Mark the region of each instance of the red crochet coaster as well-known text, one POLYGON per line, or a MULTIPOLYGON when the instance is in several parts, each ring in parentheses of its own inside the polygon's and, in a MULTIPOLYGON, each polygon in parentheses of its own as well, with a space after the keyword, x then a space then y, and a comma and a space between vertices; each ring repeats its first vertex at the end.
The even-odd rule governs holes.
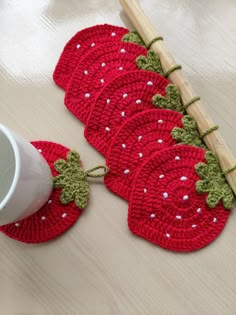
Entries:
POLYGON ((202 149, 185 145, 177 145, 154 154, 139 171, 136 176, 130 200, 128 215, 128 224, 131 231, 155 244, 167 249, 175 251, 186 252, 199 249, 207 245, 211 242, 220 234, 224 227, 229 216, 230 212, 223 207, 221 203, 213 209, 208 207, 206 203, 206 194, 200 194, 196 192, 195 187, 196 182, 199 178, 195 171, 195 165, 200 162, 205 162, 205 151, 202 149))
MULTIPOLYGON (((27 218, 15 223, 2 226, 0 226, 0 231, 12 238, 25 243, 36 243, 45 242, 59 236, 71 227, 79 217, 82 211, 73 203, 66 205, 62 205, 60 202, 60 195, 61 191, 58 189, 54 189, 47 203, 39 210, 34 214, 27 218)), ((49 164, 53 176, 58 175, 53 166, 54 162, 60 158, 65 159, 69 149, 59 144, 43 141, 36 141, 31 143, 38 149, 49 164)))
POLYGON ((74 72, 65 95, 65 104, 70 111, 80 120, 85 123, 88 117, 91 108, 98 94, 104 86, 114 78, 124 72, 130 71, 138 69, 136 65, 136 58, 141 55, 146 55, 147 51, 146 49, 138 45, 131 43, 116 42, 112 45, 109 43, 99 46, 85 56, 78 65, 74 72))
POLYGON ((164 149, 175 144, 176 142, 171 135, 171 131, 175 126, 182 127, 181 118, 182 120, 183 115, 177 112, 159 109, 154 109, 141 112, 125 122, 118 130, 112 142, 109 150, 107 156, 106 164, 109 168, 109 172, 105 178, 105 184, 109 189, 124 199, 129 200, 130 195, 133 185, 133 181, 140 164, 144 163, 153 153, 164 149))
POLYGON ((105 156, 113 138, 120 125, 135 114, 147 109, 154 108, 152 101, 153 95, 157 93, 165 96, 165 88, 170 82, 156 73, 150 71, 138 70, 127 73, 120 76, 111 81, 102 91, 96 99, 85 128, 85 137, 88 141, 91 144, 101 153, 105 156))
POLYGON ((66 89, 70 79, 76 67, 80 60, 89 50, 94 48, 101 44, 108 43, 108 42, 112 44, 113 42, 120 41, 123 36, 129 31, 122 27, 105 24, 103 25, 98 25, 87 28, 80 31, 75 34, 68 42, 65 46, 57 64, 53 74, 53 78, 56 84, 65 89, 66 89))

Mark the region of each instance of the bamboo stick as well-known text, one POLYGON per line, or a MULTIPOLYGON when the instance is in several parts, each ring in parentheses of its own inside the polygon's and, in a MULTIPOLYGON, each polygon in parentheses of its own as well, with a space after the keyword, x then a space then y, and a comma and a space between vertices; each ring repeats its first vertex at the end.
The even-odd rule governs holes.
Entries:
MULTIPOLYGON (((156 31, 140 7, 136 0, 120 0, 121 5, 135 28, 141 36, 146 44, 147 46, 155 37, 160 36, 156 31)), ((229 148, 217 130, 204 137, 204 140, 209 149, 217 155, 222 171, 228 170, 229 169, 236 164, 236 160, 229 148)), ((200 134, 204 132, 215 125, 211 118, 208 115, 200 101, 197 101, 187 108, 187 112, 194 118, 197 123, 200 134)), ((196 95, 183 75, 182 70, 176 70, 169 75, 168 79, 174 83, 179 89, 183 104, 185 104, 196 96, 196 95)), ((151 47, 159 56, 164 73, 177 63, 171 55, 166 46, 164 41, 160 40, 154 43, 151 47)), ((225 175, 227 180, 236 195, 236 169, 225 175)))

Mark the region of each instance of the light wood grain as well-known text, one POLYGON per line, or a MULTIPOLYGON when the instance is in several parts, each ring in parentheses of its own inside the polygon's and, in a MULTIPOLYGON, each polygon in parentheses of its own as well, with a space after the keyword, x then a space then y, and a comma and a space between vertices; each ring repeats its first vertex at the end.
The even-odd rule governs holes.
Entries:
MULTIPOLYGON (((223 233, 209 247, 194 253, 182 255, 168 252, 132 235, 127 228, 127 203, 111 193, 101 184, 93 184, 89 206, 75 226, 62 237, 46 244, 36 245, 25 245, 0 235, 0 315, 7 315, 121 315, 219 315, 236 315, 236 216, 233 210, 223 233)), ((105 161, 86 141, 83 136, 84 126, 68 112, 63 103, 64 92, 55 86, 52 80, 52 72, 62 49, 67 40, 78 30, 96 23, 106 23, 131 26, 117 1, 86 0, 50 1, 44 0, 30 1, 0 0, 0 121, 30 140, 44 139, 54 141, 79 150, 86 170, 105 161)), ((236 112, 235 108, 236 90, 236 40, 235 2, 228 0, 191 1, 185 0, 142 0, 141 5, 153 25, 163 34, 166 43, 178 63, 182 64, 189 82, 204 102, 209 115, 220 126, 221 134, 236 155, 236 112)))
MULTIPOLYGON (((236 160, 232 153, 219 131, 216 130, 208 134, 203 138, 209 149, 213 151, 218 157, 222 170, 227 173, 226 177, 234 193, 236 194, 236 169, 228 173, 228 170, 236 165, 236 160)), ((141 8, 137 0, 120 0, 120 2, 135 28, 139 33, 147 46, 154 39, 160 36, 155 30, 155 29, 141 8)), ((195 103, 187 108, 187 112, 194 118, 197 123, 200 134, 202 134, 206 132, 216 125, 206 111, 200 100, 193 102, 195 103)), ((187 104, 189 101, 193 100, 196 95, 188 81, 184 76, 182 70, 178 69, 168 75, 168 79, 176 85, 179 89, 183 104, 187 104)), ((151 49, 159 56, 163 69, 166 72, 176 66, 176 62, 173 56, 168 49, 164 41, 160 40, 155 42, 151 45, 151 49)))

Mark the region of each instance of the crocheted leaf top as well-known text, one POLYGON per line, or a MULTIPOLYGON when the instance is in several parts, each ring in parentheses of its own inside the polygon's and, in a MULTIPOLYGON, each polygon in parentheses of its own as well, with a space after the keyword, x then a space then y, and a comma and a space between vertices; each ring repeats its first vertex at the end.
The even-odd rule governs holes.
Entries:
POLYGON ((233 202, 233 193, 223 174, 222 173, 216 157, 211 151, 206 151, 205 157, 207 164, 200 162, 195 167, 197 174, 200 176, 201 180, 197 180, 196 187, 197 192, 202 193, 208 192, 208 196, 206 201, 210 208, 214 208, 218 203, 221 199, 225 208, 228 209, 232 208, 233 202))
POLYGON ((158 94, 154 95, 152 99, 153 102, 156 107, 160 108, 173 110, 181 113, 185 113, 185 110, 181 101, 181 98, 178 90, 176 86, 172 84, 169 84, 166 88, 166 97, 161 96, 163 95, 158 94))
POLYGON ((183 117, 182 121, 184 128, 179 128, 177 127, 173 128, 172 132, 172 136, 177 142, 181 144, 185 144, 202 148, 206 150, 208 149, 202 140, 198 131, 196 123, 193 118, 188 115, 187 115, 183 117))
POLYGON ((151 50, 149 50, 147 54, 147 58, 146 56, 140 56, 136 59, 136 63, 139 69, 144 70, 152 71, 164 76, 164 73, 162 69, 161 64, 159 57, 155 54, 155 52, 151 50))
POLYGON ((80 155, 74 151, 70 151, 67 156, 67 160, 61 159, 57 160, 54 164, 55 168, 59 174, 59 175, 53 178, 54 188, 62 188, 60 199, 62 204, 68 204, 73 200, 78 207, 83 209, 87 204, 89 192, 89 186, 86 180, 86 176, 81 166, 80 155))
POLYGON ((122 39, 123 42, 131 42, 142 46, 146 48, 146 46, 143 40, 137 31, 133 30, 123 36, 122 39))

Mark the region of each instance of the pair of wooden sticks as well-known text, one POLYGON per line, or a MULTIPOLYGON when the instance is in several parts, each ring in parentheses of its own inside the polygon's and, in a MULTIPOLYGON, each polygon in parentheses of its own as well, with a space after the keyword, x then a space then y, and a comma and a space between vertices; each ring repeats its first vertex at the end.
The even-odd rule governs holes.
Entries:
MULTIPOLYGON (((137 31, 143 39, 147 46, 154 38, 161 37, 157 33, 147 17, 145 15, 138 3, 134 0, 120 0, 122 7, 137 31)), ((221 168, 223 172, 230 170, 236 165, 236 160, 218 130, 215 130, 204 137, 204 140, 209 149, 217 155, 221 168)), ((214 123, 205 110, 199 99, 186 109, 188 113, 196 121, 200 134, 202 134, 216 125, 214 123)), ((196 95, 182 73, 181 68, 171 73, 168 77, 179 89, 183 104, 187 103, 196 97, 196 95)), ((164 72, 168 71, 177 64, 165 45, 164 40, 154 41, 150 48, 159 56, 164 72)), ((228 182, 235 194, 236 194, 236 168, 225 175, 228 182)))

